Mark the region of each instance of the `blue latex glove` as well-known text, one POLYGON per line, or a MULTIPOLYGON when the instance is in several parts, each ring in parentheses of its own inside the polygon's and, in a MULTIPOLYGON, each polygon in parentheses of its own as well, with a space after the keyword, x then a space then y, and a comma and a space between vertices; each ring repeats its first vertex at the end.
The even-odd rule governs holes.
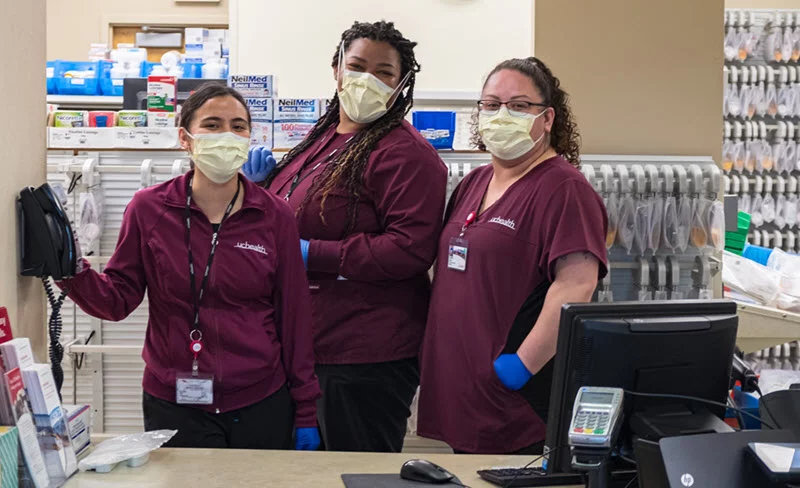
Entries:
POLYGON ((517 354, 503 354, 496 359, 494 363, 494 368, 497 375, 504 386, 514 391, 520 390, 533 376, 525 366, 517 354))
POLYGON ((304 265, 307 270, 308 267, 308 256, 310 244, 309 241, 300 239, 300 247, 304 265))
POLYGON ((276 165, 276 161, 269 148, 262 146, 254 146, 249 149, 248 159, 242 167, 242 171, 246 178, 254 182, 259 183, 265 181, 276 165))
POLYGON ((310 428, 296 428, 296 443, 295 450, 311 451, 319 449, 320 444, 320 437, 318 429, 315 427, 310 428))

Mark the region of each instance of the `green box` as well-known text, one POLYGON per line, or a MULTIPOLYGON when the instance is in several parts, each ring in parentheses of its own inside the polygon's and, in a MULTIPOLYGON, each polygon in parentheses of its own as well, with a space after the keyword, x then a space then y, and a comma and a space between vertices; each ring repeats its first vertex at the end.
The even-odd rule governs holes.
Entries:
POLYGON ((15 427, 0 426, 0 488, 18 488, 18 466, 19 444, 17 428, 15 427))

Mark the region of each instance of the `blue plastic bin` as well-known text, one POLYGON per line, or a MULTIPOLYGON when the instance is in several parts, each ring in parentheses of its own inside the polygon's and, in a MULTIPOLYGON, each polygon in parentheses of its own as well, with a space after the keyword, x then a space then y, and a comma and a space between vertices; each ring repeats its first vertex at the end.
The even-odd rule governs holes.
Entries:
POLYGON ((456 113, 451 111, 415 111, 413 114, 413 125, 432 145, 435 149, 452 149, 456 126, 456 113))
POLYGON ((99 87, 100 94, 106 96, 123 96, 124 79, 111 79, 111 70, 113 66, 113 63, 109 61, 100 61, 100 74, 101 72, 99 87))
POLYGON ((46 66, 47 94, 57 94, 56 83, 55 71, 56 65, 56 61, 47 61, 46 66))
POLYGON ((100 78, 102 75, 102 69, 101 62, 76 62, 59 60, 55 62, 55 88, 58 94, 63 95, 97 95, 100 93, 99 86, 100 78), (93 71, 96 75, 92 78, 68 78, 64 76, 66 72, 73 71, 93 71))

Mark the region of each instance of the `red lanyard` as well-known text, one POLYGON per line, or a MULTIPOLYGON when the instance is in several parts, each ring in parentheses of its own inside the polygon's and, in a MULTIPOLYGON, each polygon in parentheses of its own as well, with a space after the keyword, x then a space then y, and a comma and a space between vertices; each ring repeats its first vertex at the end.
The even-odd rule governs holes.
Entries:
POLYGON ((477 212, 474 211, 469 213, 462 227, 461 232, 459 237, 463 237, 468 227, 475 221, 477 216, 477 212))

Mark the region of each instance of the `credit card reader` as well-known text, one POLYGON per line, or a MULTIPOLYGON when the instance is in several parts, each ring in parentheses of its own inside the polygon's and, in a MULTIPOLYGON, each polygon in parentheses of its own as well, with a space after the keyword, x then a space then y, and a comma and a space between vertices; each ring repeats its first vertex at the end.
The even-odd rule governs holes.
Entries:
POLYGON ((603 488, 608 486, 610 478, 609 462, 612 451, 616 446, 617 438, 623 419, 623 390, 618 388, 596 387, 581 387, 576 396, 568 436, 572 459, 572 467, 577 470, 587 472, 589 476, 588 487, 593 488, 603 488))

